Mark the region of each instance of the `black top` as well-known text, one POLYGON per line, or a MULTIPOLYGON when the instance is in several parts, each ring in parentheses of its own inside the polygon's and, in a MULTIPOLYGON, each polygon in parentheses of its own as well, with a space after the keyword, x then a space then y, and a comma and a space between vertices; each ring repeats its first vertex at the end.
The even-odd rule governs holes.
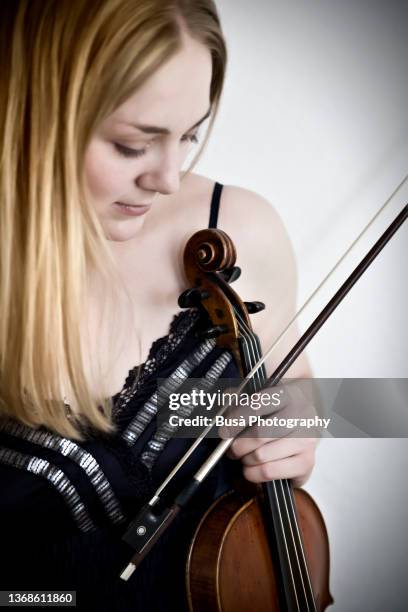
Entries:
MULTIPOLYGON (((206 323, 197 309, 187 309, 175 315, 168 335, 153 342, 147 361, 130 371, 121 392, 114 396, 113 420, 116 426, 116 434, 109 436, 96 435, 81 444, 42 429, 35 430, 12 421, 0 422, 0 484, 1 590, 76 590, 78 609, 122 612, 186 610, 184 576, 187 547, 197 522, 212 500, 226 489, 237 464, 224 458, 208 477, 191 503, 178 517, 127 582, 118 577, 134 553, 122 539, 122 535, 142 504, 148 499, 192 441, 173 438, 171 433, 156 424, 156 414, 161 402, 157 394, 157 378, 169 378, 175 391, 184 377, 233 378, 239 375, 231 353, 216 346, 214 340, 201 340, 196 333, 206 323)), ((194 461, 176 477, 178 488, 208 454, 217 440, 207 440, 194 455, 194 461)), ((216 184, 211 207, 211 219, 215 225, 222 186, 216 184)))

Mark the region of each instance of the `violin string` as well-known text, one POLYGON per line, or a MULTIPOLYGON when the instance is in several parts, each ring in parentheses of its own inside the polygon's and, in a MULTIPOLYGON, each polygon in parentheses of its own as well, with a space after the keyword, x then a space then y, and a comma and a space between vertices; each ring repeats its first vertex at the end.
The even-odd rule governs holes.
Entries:
MULTIPOLYGON (((280 505, 277 491, 276 486, 276 481, 272 481, 272 483, 276 505, 278 511, 279 521, 281 529, 282 538, 285 546, 286 551, 286 555, 288 562, 290 572, 292 587, 292 591, 295 597, 298 610, 302 612, 299 603, 298 592, 294 575, 293 573, 291 557, 289 550, 287 539, 285 531, 285 527, 283 522, 281 509, 280 505)), ((275 528, 276 530, 276 523, 275 528)))
MULTIPOLYGON (((290 517, 285 503, 284 509, 286 509, 286 517, 282 510, 277 489, 277 485, 282 487, 282 481, 272 481, 274 494, 274 498, 278 512, 280 527, 281 539, 283 541, 286 552, 286 556, 288 563, 291 580, 292 591, 295 597, 298 610, 300 611, 298 588, 295 579, 293 565, 297 563, 299 574, 302 576, 302 573, 296 551, 296 546, 294 540, 294 535, 290 525, 290 517), (296 559, 290 558, 294 555, 291 554, 289 546, 290 537, 288 537, 284 519, 289 526, 293 547, 295 551, 296 559)), ((254 335, 243 320, 239 313, 237 317, 240 330, 245 343, 250 346, 252 360, 255 361, 260 357, 254 335)), ((307 599, 302 578, 302 584, 306 601, 307 599)), ((261 388, 264 381, 259 381, 261 388)), ((281 492, 284 492, 283 487, 281 492)))
POLYGON ((287 479, 284 480, 275 481, 280 486, 286 513, 289 528, 291 533, 291 537, 294 547, 294 553, 296 557, 296 561, 302 585, 303 593, 308 609, 309 609, 310 592, 312 595, 313 600, 313 592, 311 589, 311 585, 310 578, 305 559, 302 542, 300 536, 296 514, 289 515, 289 507, 291 507, 290 498, 290 485, 287 479), (309 598, 308 595, 307 589, 309 589, 309 598))
MULTIPOLYGON (((259 355, 255 340, 254 335, 239 312, 240 311, 235 311, 236 316, 238 323, 239 329, 243 338, 250 345, 251 350, 250 360, 252 358, 250 362, 250 368, 252 368, 253 363, 255 363, 259 355)), ((262 387, 262 381, 263 375, 262 368, 259 368, 256 372, 253 381, 255 385, 258 385, 258 389, 262 387)))
MULTIPOLYGON (((285 540, 285 546, 288 552, 287 540, 282 515, 286 520, 290 530, 290 534, 296 558, 296 563, 302 583, 303 592, 308 611, 310 595, 314 605, 314 598, 308 571, 296 515, 294 511, 290 484, 288 480, 277 480, 272 481, 281 524, 283 528, 283 536, 285 540), (283 499, 284 508, 285 512, 282 511, 278 493, 278 487, 280 488, 283 499), (309 589, 309 598, 306 591, 305 580, 309 589), (292 514, 289 513, 289 506, 292 510, 292 514), (294 534, 293 527, 296 529, 294 534)), ((245 337, 250 337, 254 338, 254 334, 249 329, 244 322, 245 332, 245 337)), ((255 345, 256 349, 253 356, 256 361, 260 356, 254 339, 252 345, 255 345)), ((292 583, 296 593, 296 598, 298 602, 297 586, 293 578, 292 583)), ((294 575, 291 568, 291 575, 294 575)), ((239 317, 241 322, 243 318, 239 317)))
MULTIPOLYGON (((259 355, 254 337, 254 335, 238 310, 235 309, 235 313, 239 328, 241 334, 246 341, 251 347, 252 359, 250 363, 250 369, 256 361, 259 355)), ((260 367, 256 372, 252 380, 261 387, 262 385, 262 370, 260 367)))
MULTIPOLYGON (((308 584, 309 591, 313 594, 313 590, 309 573, 303 545, 300 545, 299 550, 302 557, 302 561, 305 569, 305 574, 308 584)), ((289 503, 292 515, 296 519, 296 513, 294 505, 293 493, 291 489, 288 481, 286 480, 283 484, 287 489, 287 498, 289 499, 289 503)), ((297 532, 298 541, 302 542, 301 538, 301 534, 299 528, 298 521, 294 520, 294 524, 296 528, 297 532)), ((314 602, 314 596, 313 599, 314 602)))

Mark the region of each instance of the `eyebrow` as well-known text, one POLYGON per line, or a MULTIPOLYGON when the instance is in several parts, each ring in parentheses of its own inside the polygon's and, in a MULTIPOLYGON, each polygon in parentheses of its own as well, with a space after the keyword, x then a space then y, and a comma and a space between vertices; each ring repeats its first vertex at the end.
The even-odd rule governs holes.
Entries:
MULTIPOLYGON (((167 128, 156 126, 142 124, 138 124, 126 122, 120 122, 131 126, 147 134, 163 134, 167 135, 170 134, 170 130, 167 128)), ((210 107, 206 114, 196 123, 190 128, 186 131, 188 132, 197 127, 202 123, 210 116, 211 112, 211 108, 210 107)))

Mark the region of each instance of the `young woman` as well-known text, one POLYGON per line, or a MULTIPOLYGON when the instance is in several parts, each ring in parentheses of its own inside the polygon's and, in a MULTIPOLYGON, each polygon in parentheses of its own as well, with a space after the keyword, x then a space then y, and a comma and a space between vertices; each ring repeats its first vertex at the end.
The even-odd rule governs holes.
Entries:
MULTIPOLYGON (((186 287, 181 258, 184 243, 196 231, 212 225, 225 230, 236 244, 242 275, 235 287, 243 299, 262 299, 268 307, 253 320, 264 349, 270 345, 293 310, 296 290, 293 254, 285 231, 273 207, 253 192, 220 183, 181 169, 208 116, 212 126, 219 103, 225 74, 226 50, 215 6, 211 0, 21 0, 17 3, 7 0, 1 3, 0 108, 1 151, 0 240, 0 400, 0 525, 2 545, 1 590, 77 590, 77 607, 113 610, 184 610, 183 576, 186 547, 201 513, 228 484, 229 474, 242 466, 245 478, 254 482, 291 477, 298 486, 306 480, 313 466, 314 441, 290 437, 280 439, 238 438, 187 510, 160 541, 127 583, 118 578, 133 552, 121 538, 133 516, 186 449, 188 441, 160 438, 155 426, 156 378, 186 376, 200 377, 214 367, 220 376, 233 377, 237 372, 232 355, 197 337, 201 316, 195 307, 180 312, 176 300, 186 287)), ((293 377, 309 374, 304 359, 291 368, 293 377)), ((207 445, 189 466, 189 474, 208 449, 207 445)))

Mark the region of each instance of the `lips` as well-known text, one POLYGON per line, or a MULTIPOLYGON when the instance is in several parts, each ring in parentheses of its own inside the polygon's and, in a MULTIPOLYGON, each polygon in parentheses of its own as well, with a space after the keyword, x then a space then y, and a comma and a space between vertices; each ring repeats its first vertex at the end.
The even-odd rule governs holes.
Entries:
POLYGON ((152 204, 150 203, 143 203, 135 204, 124 202, 118 202, 120 201, 116 202, 115 203, 127 206, 136 207, 144 207, 149 206, 152 204))
POLYGON ((132 217, 136 217, 141 216, 147 213, 150 209, 150 205, 146 204, 142 205, 142 204, 133 205, 135 204, 127 204, 119 202, 114 202, 113 206, 116 210, 118 212, 123 215, 132 217))

